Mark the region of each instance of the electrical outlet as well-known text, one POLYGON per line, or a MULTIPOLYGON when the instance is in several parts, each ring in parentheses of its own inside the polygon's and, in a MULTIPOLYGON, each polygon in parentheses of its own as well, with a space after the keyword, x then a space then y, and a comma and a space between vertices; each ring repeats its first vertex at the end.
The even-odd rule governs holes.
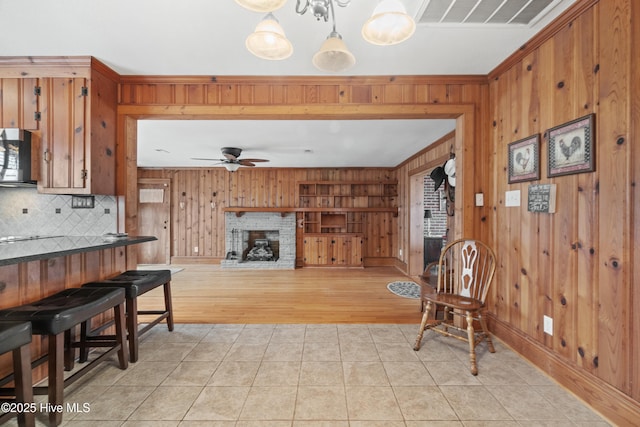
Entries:
POLYGON ((553 336, 553 320, 551 317, 544 315, 543 318, 543 329, 546 334, 553 336))
POLYGON ((482 207, 480 206, 484 206, 484 200, 483 193, 476 193, 475 196, 475 206, 482 207))
POLYGON ((199 248, 197 247, 199 246, 195 246, 194 248, 194 252, 197 253, 198 253, 199 248))
POLYGON ((403 255, 403 250, 401 249, 399 249, 399 256, 401 260, 403 255))

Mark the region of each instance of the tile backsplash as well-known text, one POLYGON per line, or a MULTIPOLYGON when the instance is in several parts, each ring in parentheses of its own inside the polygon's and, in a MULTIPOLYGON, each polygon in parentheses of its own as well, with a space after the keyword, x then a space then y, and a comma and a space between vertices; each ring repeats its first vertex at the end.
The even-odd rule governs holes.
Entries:
POLYGON ((0 236, 63 235, 99 235, 117 231, 117 220, 116 197, 95 195, 95 207, 91 209, 72 209, 72 195, 53 195, 39 194, 35 188, 0 188, 0 236))

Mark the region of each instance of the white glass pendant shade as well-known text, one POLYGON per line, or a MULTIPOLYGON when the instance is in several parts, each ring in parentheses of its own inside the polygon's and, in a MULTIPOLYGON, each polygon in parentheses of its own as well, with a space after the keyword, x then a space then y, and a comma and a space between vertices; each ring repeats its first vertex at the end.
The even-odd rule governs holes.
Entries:
POLYGON ((325 40, 320 49, 313 57, 312 62, 320 70, 332 72, 339 72, 347 69, 354 65, 356 61, 354 55, 347 49, 346 45, 338 33, 332 32, 329 37, 325 40))
POLYGON ((272 14, 268 14, 256 27, 255 31, 246 38, 246 47, 251 53, 260 58, 270 60, 280 60, 288 58, 293 53, 293 48, 291 44, 277 20, 272 14))
POLYGON ((236 163, 225 163, 224 166, 228 171, 233 172, 237 171, 240 167, 240 164, 236 163))
POLYGON ((398 0, 383 0, 375 9, 371 17, 364 25, 362 29, 362 34, 365 40, 376 45, 392 45, 400 43, 412 36, 415 31, 415 23, 412 17, 408 15, 402 3, 398 0))
POLYGON ((252 11, 264 13, 274 11, 282 7, 286 2, 286 0, 235 0, 238 4, 247 9, 252 11))

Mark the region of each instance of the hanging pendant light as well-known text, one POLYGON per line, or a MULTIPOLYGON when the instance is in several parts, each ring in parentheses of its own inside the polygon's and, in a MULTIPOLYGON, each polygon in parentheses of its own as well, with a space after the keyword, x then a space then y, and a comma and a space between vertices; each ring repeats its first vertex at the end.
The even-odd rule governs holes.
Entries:
POLYGON ((238 4, 247 9, 252 11, 264 13, 268 12, 272 12, 282 7, 286 2, 286 0, 235 0, 238 4))
POLYGON ((292 45, 286 36, 278 21, 272 13, 268 13, 265 17, 256 27, 255 31, 248 36, 245 43, 247 48, 251 53, 260 58, 270 60, 281 60, 290 57, 293 51, 292 45))
POLYGON ((337 72, 343 71, 354 65, 356 61, 354 55, 349 51, 340 34, 333 30, 324 42, 319 50, 313 57, 312 61, 315 66, 322 71, 337 72))
POLYGON ((372 16, 364 25, 362 29, 362 34, 365 40, 376 45, 392 45, 400 43, 412 36, 415 31, 415 23, 412 17, 407 14, 404 5, 398 0, 382 0, 374 10, 372 16))

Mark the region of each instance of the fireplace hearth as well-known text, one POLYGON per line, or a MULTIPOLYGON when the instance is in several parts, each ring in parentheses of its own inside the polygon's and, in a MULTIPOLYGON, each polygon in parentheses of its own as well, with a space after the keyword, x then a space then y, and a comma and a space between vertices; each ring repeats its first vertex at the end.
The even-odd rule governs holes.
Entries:
POLYGON ((296 227, 295 214, 287 214, 283 216, 279 213, 263 212, 247 212, 240 216, 227 212, 225 216, 226 237, 225 241, 227 252, 235 255, 221 261, 221 268, 277 269, 295 269, 296 237, 296 227))

